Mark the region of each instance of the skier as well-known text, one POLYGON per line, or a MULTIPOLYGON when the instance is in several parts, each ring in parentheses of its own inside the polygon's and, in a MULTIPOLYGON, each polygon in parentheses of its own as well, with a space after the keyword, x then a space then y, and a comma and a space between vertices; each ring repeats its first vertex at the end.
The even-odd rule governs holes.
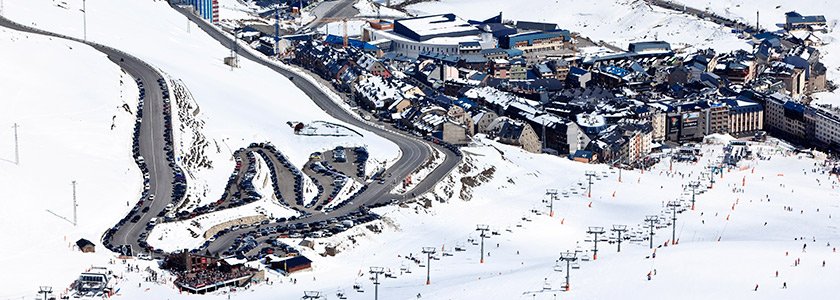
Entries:
POLYGON ((754 291, 758 291, 757 290, 759 286, 760 285, 756 284, 754 291))
POLYGON ((778 277, 779 273, 780 272, 776 271, 775 276, 778 277))
POLYGON ((783 282, 783 289, 786 289, 787 288, 786 283, 787 282, 783 282))

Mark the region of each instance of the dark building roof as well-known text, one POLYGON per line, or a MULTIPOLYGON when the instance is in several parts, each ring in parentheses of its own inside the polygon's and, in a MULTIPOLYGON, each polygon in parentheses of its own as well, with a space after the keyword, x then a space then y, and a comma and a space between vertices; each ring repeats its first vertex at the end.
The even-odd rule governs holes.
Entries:
POLYGON ((551 23, 534 22, 526 21, 517 21, 516 26, 517 29, 526 30, 549 31, 557 29, 557 24, 551 23))
POLYGON ((671 51, 670 44, 664 41, 648 41, 646 42, 637 42, 629 44, 628 49, 631 52, 656 51, 671 51))
POLYGON ((526 42, 531 46, 535 40, 548 39, 559 37, 563 37, 564 41, 569 41, 571 33, 567 30, 558 29, 556 30, 550 30, 538 32, 532 32, 520 33, 513 35, 504 36, 499 39, 499 46, 507 49, 514 48, 515 44, 521 42, 526 42))
POLYGON ((79 239, 76 243, 79 248, 82 248, 89 245, 94 246, 95 246, 93 243, 86 239, 82 238, 83 239, 79 239))
POLYGON ((497 39, 503 36, 509 35, 517 33, 517 29, 513 27, 500 23, 485 23, 478 26, 481 30, 492 34, 497 39))
POLYGON ((825 23, 826 21, 825 17, 822 15, 807 16, 803 16, 795 11, 791 11, 786 13, 786 22, 789 24, 814 23, 825 23))

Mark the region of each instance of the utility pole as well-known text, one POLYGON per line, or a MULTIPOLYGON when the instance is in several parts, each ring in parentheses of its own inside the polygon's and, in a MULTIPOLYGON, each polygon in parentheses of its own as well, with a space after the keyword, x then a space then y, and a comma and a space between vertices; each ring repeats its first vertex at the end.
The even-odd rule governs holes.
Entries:
POLYGON ((673 209, 672 226, 672 235, 671 244, 675 246, 676 238, 675 238, 676 220, 677 220, 676 215, 677 208, 681 205, 675 201, 672 201, 668 203, 668 207, 670 207, 673 209))
POLYGON ((600 227, 590 226, 587 231, 588 234, 594 234, 594 238, 593 240, 594 244, 593 255, 593 260, 597 260, 597 256, 598 248, 597 249, 598 235, 600 234, 604 234, 605 232, 604 228, 600 227))
POLYGON ((72 181, 73 191, 73 223, 75 227, 77 224, 77 211, 76 192, 76 181, 72 181))
POLYGON ((16 124, 18 123, 14 123, 13 127, 14 131, 15 151, 15 164, 18 165, 19 165, 19 152, 18 135, 17 128, 20 126, 16 124))
POLYGON ((423 247, 422 250, 423 253, 427 254, 427 280, 426 285, 430 285, 430 261, 431 255, 435 253, 435 247, 423 247))
POLYGON ((560 261, 565 261, 567 265, 566 280, 565 290, 568 291, 570 290, 570 263, 575 261, 578 259, 574 253, 567 251, 568 252, 561 253, 560 261))
POLYGON ((477 227, 476 231, 481 231, 480 238, 481 236, 481 258, 480 263, 484 263, 484 242, 485 236, 486 238, 485 232, 489 230, 489 225, 483 224, 478 224, 477 227))
POLYGON ((553 203, 556 199, 557 191, 556 189, 547 189, 545 194, 549 196, 549 199, 547 200, 549 203, 550 213, 550 217, 552 217, 554 216, 553 209, 553 203))
POLYGON ((585 171, 585 176, 589 177, 588 178, 588 197, 592 198, 591 197, 591 193, 592 177, 596 176, 596 172, 594 171, 585 171))
POLYGON ((658 216, 652 215, 647 215, 645 219, 645 222, 649 222, 650 230, 650 248, 653 249, 654 225, 656 222, 657 224, 659 219, 658 216))
POLYGON ((83 25, 84 39, 86 42, 86 0, 82 0, 83 2, 83 10, 82 8, 83 14, 83 25))
POLYGON ((690 186, 692 190, 691 209, 691 210, 695 210, 695 202, 696 190, 699 186, 700 183, 697 181, 693 181, 689 183, 689 188, 690 186))
POLYGON ((384 273, 384 267, 379 267, 371 266, 370 269, 370 273, 375 275, 374 286, 375 284, 375 300, 378 300, 378 286, 380 283, 378 280, 379 273, 380 274, 384 273))
POLYGON ((618 236, 617 241, 617 252, 620 252, 620 246, 622 242, 622 236, 621 238, 622 233, 627 231, 626 227, 628 226, 624 225, 613 225, 613 228, 611 229, 613 232, 617 232, 618 236))

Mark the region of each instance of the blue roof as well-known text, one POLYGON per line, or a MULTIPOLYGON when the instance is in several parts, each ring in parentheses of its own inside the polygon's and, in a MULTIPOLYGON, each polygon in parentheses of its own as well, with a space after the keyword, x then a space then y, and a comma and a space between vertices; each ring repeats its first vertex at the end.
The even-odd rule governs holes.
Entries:
POLYGON ((427 52, 423 51, 425 52, 420 52, 418 56, 418 59, 425 59, 423 58, 437 60, 450 63, 452 64, 456 64, 458 62, 459 58, 458 56, 441 54, 439 53, 427 52))
POLYGON ((630 72, 626 70, 619 67, 613 66, 608 66, 600 68, 603 71, 612 74, 619 77, 624 77, 630 74, 630 72))
POLYGON ((580 150, 576 150, 574 154, 571 156, 574 158, 578 158, 591 159, 593 154, 593 152, 592 151, 580 150))
POLYGON ((534 40, 543 39, 548 39, 552 38, 561 37, 566 41, 571 40, 570 35, 571 33, 567 30, 557 29, 559 30, 555 30, 540 32, 531 32, 512 35, 506 36, 499 39, 499 45, 504 48, 511 49, 509 48, 514 48, 515 44, 519 42, 528 42, 529 45, 533 43, 534 40))
POLYGON ((784 108, 799 112, 801 113, 805 111, 805 106, 801 104, 793 102, 794 101, 787 101, 783 106, 784 108))
POLYGON ((504 50, 508 53, 509 57, 521 56, 525 53, 523 51, 518 49, 513 48, 511 49, 506 49, 504 50))
POLYGON ((826 21, 825 17, 822 15, 807 16, 803 16, 800 14, 793 11, 786 13, 786 22, 791 24, 806 23, 825 23, 826 21))
MULTIPOLYGON (((348 39, 348 46, 365 50, 369 50, 380 49, 375 46, 365 42, 353 39, 348 39)), ((331 44, 343 44, 343 37, 333 35, 329 35, 325 38, 325 42, 331 44)))

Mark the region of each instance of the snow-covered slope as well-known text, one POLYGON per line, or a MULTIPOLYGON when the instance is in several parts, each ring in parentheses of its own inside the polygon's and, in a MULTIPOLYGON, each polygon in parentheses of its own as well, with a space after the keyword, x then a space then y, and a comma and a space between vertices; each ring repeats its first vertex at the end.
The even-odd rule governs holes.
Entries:
POLYGON ((0 298, 32 296, 40 284, 62 287, 68 284, 93 263, 100 264, 112 256, 99 242, 101 235, 127 213, 129 201, 133 206, 141 191, 142 177, 131 156, 131 134, 135 121, 138 90, 134 80, 99 52, 83 44, 0 28, 0 129, 0 190, 2 194, 2 208, 0 212, 0 239, 3 245, 0 249, 0 265, 4 266, 0 276, 0 298), (71 248, 79 238, 88 239, 96 245, 97 254, 84 254, 71 248), (12 125, 18 124, 19 163, 15 164, 15 140, 12 125), (74 218, 72 181, 76 181, 77 226, 71 224, 74 218))
MULTIPOLYGON (((188 31, 187 19, 170 8, 166 1, 119 1, 87 0, 87 39, 128 51, 159 68, 173 79, 181 79, 194 99, 198 109, 193 108, 197 118, 204 122, 202 131, 205 143, 198 142, 196 152, 209 162, 202 167, 187 168, 191 199, 204 203, 217 200, 233 168, 232 152, 252 142, 272 141, 298 168, 307 161, 310 152, 330 149, 337 145, 352 146, 368 145, 372 161, 381 162, 398 158, 398 148, 392 143, 364 130, 359 130, 366 138, 297 136, 286 122, 295 121, 307 123, 318 120, 335 121, 318 107, 286 78, 269 69, 246 60, 240 60, 241 67, 233 70, 223 63, 223 58, 230 55, 230 50, 205 34, 193 23, 188 31)), ((4 14, 13 20, 47 30, 79 37, 84 36, 79 2, 62 3, 48 0, 29 1, 6 0, 4 14)), ((194 149, 175 149, 188 153, 194 149)))
POLYGON ((597 42, 601 40, 625 50, 629 43, 635 41, 660 40, 668 41, 676 49, 691 45, 700 48, 712 47, 720 51, 728 51, 736 49, 752 49, 743 40, 739 40, 728 28, 723 28, 711 22, 700 21, 695 18, 656 7, 652 7, 640 0, 620 0, 616 1, 604 0, 579 1, 569 0, 498 1, 467 0, 441 0, 408 6, 409 11, 414 11, 420 14, 453 13, 465 19, 483 20, 502 12, 504 20, 545 22, 556 23, 561 28, 576 32, 597 42))

